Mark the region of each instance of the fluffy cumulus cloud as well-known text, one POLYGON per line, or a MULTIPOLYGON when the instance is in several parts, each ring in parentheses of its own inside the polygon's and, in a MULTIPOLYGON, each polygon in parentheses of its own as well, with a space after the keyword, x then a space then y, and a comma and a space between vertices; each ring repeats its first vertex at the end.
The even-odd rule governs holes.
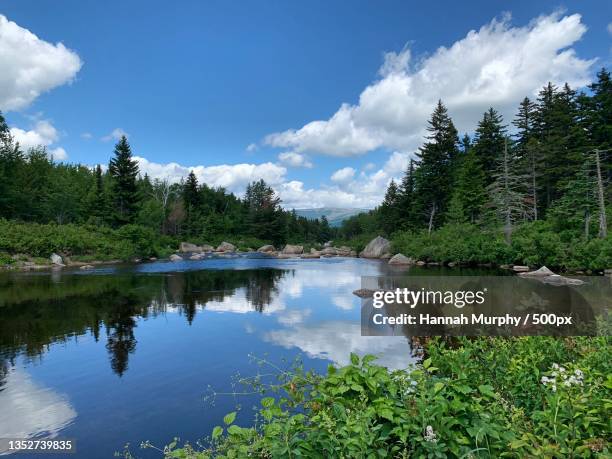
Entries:
POLYGON ((294 152, 283 152, 278 155, 279 161, 284 165, 291 167, 296 167, 313 168, 313 165, 308 159, 305 155, 294 152))
POLYGON ((241 194, 248 183, 256 180, 263 179, 272 186, 278 186, 283 182, 287 171, 285 167, 270 162, 259 164, 250 164, 246 163, 229 165, 201 166, 184 166, 173 162, 164 164, 152 162, 143 157, 136 156, 141 173, 146 173, 152 178, 165 179, 171 182, 177 182, 186 177, 190 171, 194 172, 199 181, 213 187, 223 187, 233 192, 241 194))
POLYGON ((340 183, 344 183, 354 178, 355 173, 355 169, 351 167, 345 167, 336 171, 332 174, 331 179, 334 182, 340 183))
POLYGON ((493 105, 508 121, 512 118, 521 99, 534 94, 548 81, 559 84, 567 82, 574 87, 581 87, 588 83, 590 70, 594 61, 579 58, 571 47, 587 32, 579 14, 563 16, 558 12, 550 15, 539 17, 523 27, 512 27, 509 16, 494 20, 479 29, 468 32, 466 36, 448 47, 440 47, 434 53, 414 64, 408 47, 397 53, 387 53, 379 71, 380 79, 367 86, 360 95, 358 104, 343 104, 331 118, 311 122, 302 127, 268 135, 264 142, 274 147, 289 149, 298 153, 313 152, 337 156, 350 156, 363 154, 378 148, 412 152, 422 141, 427 120, 437 100, 442 98, 460 131, 471 131, 486 109, 493 105))
POLYGON ((62 43, 52 44, 41 39, 26 29, 9 20, 4 16, 0 14, 0 110, 6 111, 23 109, 33 102, 39 95, 56 87, 71 82, 82 66, 82 62, 77 54, 65 47, 62 43))
POLYGON ((22 149, 26 151, 39 146, 46 147, 49 154, 56 160, 62 161, 69 158, 66 152, 62 147, 53 146, 58 140, 60 136, 56 128, 48 120, 38 120, 30 130, 25 130, 15 127, 11 128, 10 132, 16 142, 18 142, 22 149))

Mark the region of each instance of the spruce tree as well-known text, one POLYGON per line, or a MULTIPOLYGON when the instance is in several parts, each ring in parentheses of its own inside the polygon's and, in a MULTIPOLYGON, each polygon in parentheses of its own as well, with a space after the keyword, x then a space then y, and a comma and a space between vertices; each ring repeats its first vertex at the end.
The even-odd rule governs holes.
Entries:
POLYGON ((485 175, 479 160, 476 156, 474 149, 472 147, 462 159, 456 175, 456 179, 454 183, 451 201, 449 205, 448 220, 452 222, 460 223, 464 222, 475 223, 479 221, 483 207, 487 200, 486 184, 485 175))
POLYGON ((492 181, 490 174, 495 170, 498 160, 503 153, 506 131, 501 115, 494 108, 490 108, 483 115, 482 119, 479 123, 475 133, 474 143, 473 147, 476 155, 482 166, 484 171, 488 178, 488 184, 492 181))
POLYGON ((393 179, 392 179, 388 187, 383 201, 379 209, 380 221, 381 227, 386 234, 389 235, 399 228, 400 215, 401 211, 401 197, 399 188, 393 179))
POLYGON ((450 198, 453 165, 458 155, 458 138, 457 131, 444 105, 439 101, 429 121, 427 129, 429 133, 424 144, 417 154, 419 166, 415 173, 415 187, 419 202, 418 207, 426 219, 429 232, 435 227, 442 223, 444 214, 450 198))
POLYGON ((197 178, 192 170, 190 172, 183 186, 183 191, 182 195, 184 204, 185 216, 185 226, 184 228, 187 235, 195 235, 197 232, 197 223, 200 207, 200 193, 197 178))
POLYGON ((525 97, 521 103, 516 117, 513 123, 517 130, 515 137, 515 150, 517 158, 524 173, 529 177, 528 196, 532 209, 531 213, 534 220, 538 220, 538 209, 539 177, 541 172, 542 164, 540 145, 534 134, 535 124, 535 114, 536 106, 529 98, 525 97))
POLYGON ((406 229, 414 228, 418 223, 415 217, 415 206, 417 205, 415 197, 415 163, 413 159, 410 159, 409 164, 400 184, 399 191, 399 199, 398 225, 406 229))
POLYGON ((126 137, 124 135, 115 146, 114 157, 110 160, 109 167, 109 172, 112 178, 112 192, 115 212, 114 219, 116 224, 121 225, 133 222, 135 217, 138 204, 138 191, 136 181, 137 176, 139 172, 138 163, 132 159, 132 154, 131 149, 126 137))

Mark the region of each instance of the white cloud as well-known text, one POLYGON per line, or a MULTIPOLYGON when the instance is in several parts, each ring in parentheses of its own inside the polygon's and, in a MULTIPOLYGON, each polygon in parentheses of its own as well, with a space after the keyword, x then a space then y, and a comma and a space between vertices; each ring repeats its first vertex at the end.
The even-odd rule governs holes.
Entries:
POLYGON ((342 183, 346 182, 350 180, 354 177, 355 173, 355 169, 351 167, 345 167, 336 171, 332 174, 331 179, 333 182, 342 183))
MULTIPOLYGON (((32 129, 27 131, 16 127, 11 128, 10 132, 16 142, 18 142, 22 150, 26 151, 39 146, 45 147, 49 147, 58 141, 60 136, 56 128, 47 120, 38 120, 32 129)), ((64 161, 68 159, 68 155, 64 148, 59 147, 48 148, 48 152, 55 160, 64 161)))
POLYGON ((279 153, 278 157, 279 161, 284 165, 291 167, 297 167, 312 168, 313 164, 310 162, 306 156, 298 153, 292 152, 279 153))
POLYGON ((265 142, 274 147, 289 148, 298 153, 313 152, 337 156, 360 155, 378 148, 412 151, 422 143, 427 120, 438 99, 443 99, 460 131, 471 131, 489 106, 494 106, 510 122, 522 97, 533 95, 548 81, 559 84, 567 82, 574 87, 581 87, 589 82, 589 73, 594 60, 580 59, 571 47, 587 31, 578 14, 562 17, 559 12, 540 17, 523 27, 511 27, 509 16, 493 21, 477 30, 473 30, 449 47, 440 47, 431 55, 411 66, 408 47, 398 53, 387 53, 379 73, 382 77, 364 89, 355 105, 343 104, 330 119, 313 121, 300 128, 267 135, 265 142))
POLYGON ((152 178, 166 179, 172 182, 177 182, 184 178, 193 170, 200 183, 205 183, 213 187, 223 187, 233 192, 241 194, 248 183, 255 180, 264 179, 268 184, 275 186, 282 183, 287 172, 286 168, 273 163, 251 164, 246 163, 231 165, 201 166, 184 166, 174 162, 163 164, 152 162, 142 157, 135 156, 134 159, 138 161, 140 170, 142 174, 146 173, 152 178))
POLYGON ((118 128, 113 129, 109 134, 101 138, 102 141, 107 142, 113 140, 117 141, 121 139, 121 137, 126 136, 124 137, 129 138, 129 134, 124 130, 122 128, 118 127, 118 128))
POLYGON ((64 148, 60 147, 50 149, 49 153, 52 157, 55 160, 60 161, 64 161, 68 159, 68 155, 64 148))
POLYGON ((42 40, 28 30, 0 15, 0 81, 0 109, 6 111, 23 109, 33 102, 39 95, 56 87, 71 82, 82 66, 82 62, 76 53, 68 49, 61 43, 53 44, 42 40))
POLYGON ((612 22, 609 22, 607 26, 607 30, 610 35, 612 35, 612 22))
POLYGON ((258 150, 258 148, 257 144, 253 143, 251 143, 246 147, 246 151, 250 153, 252 153, 258 150))
POLYGON ((80 137, 85 140, 89 140, 93 137, 91 133, 87 132, 85 132, 81 134, 80 137))

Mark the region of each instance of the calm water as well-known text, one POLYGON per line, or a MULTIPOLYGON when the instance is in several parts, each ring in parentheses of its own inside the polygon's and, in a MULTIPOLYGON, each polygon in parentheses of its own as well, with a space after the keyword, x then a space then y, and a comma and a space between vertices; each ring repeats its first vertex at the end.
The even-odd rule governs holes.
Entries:
POLYGON ((249 353, 280 365, 300 355, 305 367, 324 371, 329 363, 347 364, 350 352, 381 354, 381 363, 394 368, 407 367, 413 359, 408 341, 403 337, 360 337, 360 300, 351 292, 360 287, 360 277, 386 274, 390 268, 381 262, 356 259, 285 260, 243 258, 174 263, 161 262, 142 265, 99 269, 89 272, 17 273, 0 275, 0 437, 55 437, 77 439, 77 457, 107 458, 129 441, 142 457, 159 456, 150 451, 138 451, 139 442, 147 439, 160 446, 169 443, 175 435, 192 442, 210 433, 226 413, 241 405, 238 422, 246 425, 252 421, 255 398, 218 397, 214 406, 204 400, 209 387, 228 392, 235 375, 254 375, 258 370, 249 353))

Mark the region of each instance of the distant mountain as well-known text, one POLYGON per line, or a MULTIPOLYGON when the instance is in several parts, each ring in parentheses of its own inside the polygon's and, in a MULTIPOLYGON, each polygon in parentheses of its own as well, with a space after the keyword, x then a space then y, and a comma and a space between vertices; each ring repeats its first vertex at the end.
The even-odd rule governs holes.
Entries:
POLYGON ((323 216, 326 216, 331 226, 335 227, 340 226, 343 221, 352 216, 361 213, 369 211, 371 209, 357 208, 340 208, 322 207, 324 208, 308 209, 295 209, 298 216, 302 216, 311 219, 319 219, 323 216))

